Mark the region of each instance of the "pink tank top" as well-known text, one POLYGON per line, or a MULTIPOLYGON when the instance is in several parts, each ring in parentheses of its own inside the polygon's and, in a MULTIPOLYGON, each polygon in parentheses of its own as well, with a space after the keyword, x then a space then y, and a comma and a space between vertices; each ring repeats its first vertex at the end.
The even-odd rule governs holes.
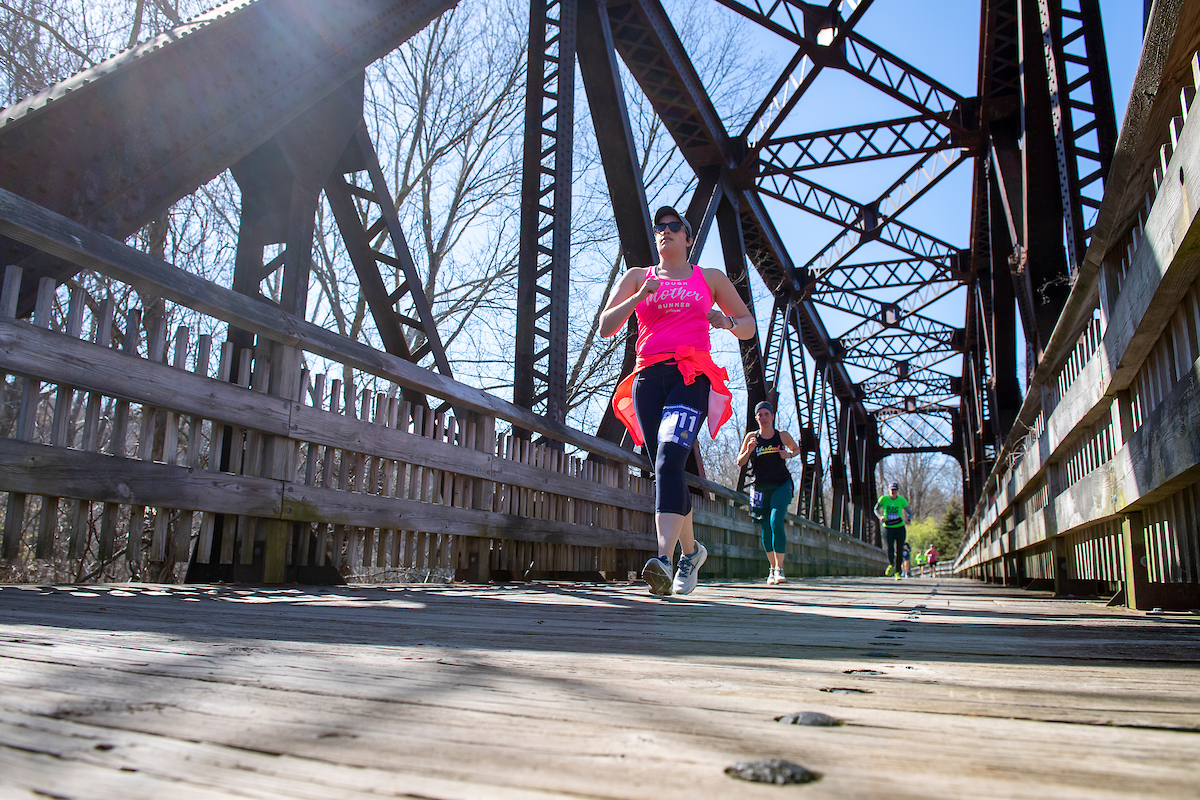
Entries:
POLYGON ((712 293, 699 266, 692 265, 692 276, 683 280, 671 280, 658 275, 656 266, 653 273, 661 282, 659 288, 635 307, 639 328, 636 350, 639 356, 673 352, 677 347, 689 345, 698 351, 710 351, 710 327, 707 316, 713 304, 712 293))

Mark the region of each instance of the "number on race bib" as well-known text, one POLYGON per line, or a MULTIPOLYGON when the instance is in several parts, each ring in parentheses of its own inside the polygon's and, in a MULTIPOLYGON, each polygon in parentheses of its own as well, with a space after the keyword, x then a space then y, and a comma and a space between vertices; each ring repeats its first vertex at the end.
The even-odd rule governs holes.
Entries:
POLYGON ((681 445, 690 449, 695 441, 695 434, 700 415, 699 410, 683 405, 672 405, 664 408, 663 415, 658 434, 658 442, 663 443, 672 443, 681 445))

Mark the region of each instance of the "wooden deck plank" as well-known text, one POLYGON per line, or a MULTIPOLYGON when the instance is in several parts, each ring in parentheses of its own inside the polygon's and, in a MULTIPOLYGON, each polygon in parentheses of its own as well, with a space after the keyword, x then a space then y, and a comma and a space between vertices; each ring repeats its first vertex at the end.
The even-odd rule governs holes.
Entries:
POLYGON ((705 584, 690 598, 662 602, 633 585, 432 586, 265 589, 197 586, 3 587, 0 595, 0 793, 43 792, 66 797, 140 796, 355 797, 775 797, 779 788, 734 782, 721 771, 736 760, 783 757, 824 773, 821 781, 796 790, 815 797, 1195 797, 1200 758, 1195 744, 1200 727, 1200 617, 1156 617, 955 580, 817 579, 771 588, 744 583, 705 584), (833 730, 780 725, 773 717, 799 710, 824 711, 849 723, 833 730), (865 689, 865 694, 830 694, 830 689, 865 689))

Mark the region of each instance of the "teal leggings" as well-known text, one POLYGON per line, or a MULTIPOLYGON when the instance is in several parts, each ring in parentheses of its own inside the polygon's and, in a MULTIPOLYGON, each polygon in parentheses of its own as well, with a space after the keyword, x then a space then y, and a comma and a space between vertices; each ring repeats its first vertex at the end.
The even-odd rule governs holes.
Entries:
POLYGON ((782 553, 786 551, 785 523, 787 511, 793 492, 793 485, 789 482, 781 485, 762 487, 764 498, 763 516, 759 522, 764 550, 768 552, 782 553))

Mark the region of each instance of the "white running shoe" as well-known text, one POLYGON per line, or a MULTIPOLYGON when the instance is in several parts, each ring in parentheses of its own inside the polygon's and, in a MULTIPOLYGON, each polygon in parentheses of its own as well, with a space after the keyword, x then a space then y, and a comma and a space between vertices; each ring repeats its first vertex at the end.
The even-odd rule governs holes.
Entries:
POLYGON ((776 568, 772 567, 770 569, 769 575, 766 581, 767 585, 774 585, 777 581, 777 573, 776 568))
POLYGON ((775 584, 781 584, 786 583, 787 581, 782 568, 777 568, 776 571, 775 584))
POLYGON ((670 562, 664 555, 648 559, 641 573, 642 578, 649 586, 650 593, 656 595, 670 595, 672 591, 672 579, 670 562))
POLYGON ((680 559, 672 585, 672 589, 675 594, 682 595, 690 594, 696 587, 698 580, 698 571, 707 559, 707 549, 701 544, 696 541, 696 549, 691 555, 683 555, 680 559))

